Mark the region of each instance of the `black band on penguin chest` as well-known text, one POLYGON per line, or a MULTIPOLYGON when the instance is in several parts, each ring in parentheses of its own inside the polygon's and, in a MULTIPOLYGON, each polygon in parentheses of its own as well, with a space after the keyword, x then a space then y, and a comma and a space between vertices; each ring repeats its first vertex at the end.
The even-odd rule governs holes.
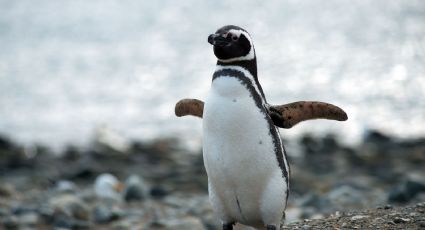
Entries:
POLYGON ((255 104, 260 110, 267 122, 269 130, 269 134, 272 138, 274 146, 274 151, 276 155, 277 160, 283 176, 289 189, 288 168, 287 170, 284 160, 284 156, 286 159, 286 154, 282 144, 281 145, 280 137, 274 125, 272 120, 267 111, 263 103, 266 100, 258 93, 253 84, 254 84, 249 78, 245 76, 243 72, 233 69, 221 69, 223 70, 216 71, 213 75, 212 81, 218 78, 223 77, 229 77, 236 78, 243 84, 253 97, 255 104))

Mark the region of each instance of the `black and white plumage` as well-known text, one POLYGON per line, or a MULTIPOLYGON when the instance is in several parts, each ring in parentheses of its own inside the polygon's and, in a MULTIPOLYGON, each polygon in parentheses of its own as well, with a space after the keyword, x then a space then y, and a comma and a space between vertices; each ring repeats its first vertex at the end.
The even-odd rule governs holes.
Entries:
POLYGON ((256 59, 254 47, 249 34, 244 30, 235 26, 225 26, 209 37, 208 41, 213 45, 215 54, 218 59, 217 67, 214 73, 210 92, 206 100, 203 115, 203 145, 204 161, 209 181, 209 195, 214 210, 220 217, 226 227, 236 222, 256 227, 267 226, 271 228, 279 227, 285 210, 289 191, 289 168, 278 131, 268 113, 266 100, 257 76, 256 59))
POLYGON ((347 116, 344 111, 333 105, 321 102, 299 102, 278 106, 273 106, 268 104, 257 76, 257 71, 255 50, 249 33, 240 27, 229 25, 219 29, 208 37, 208 42, 214 46, 214 53, 218 60, 212 80, 211 89, 205 102, 195 99, 186 99, 179 101, 176 105, 175 111, 177 116, 193 115, 203 118, 203 154, 205 167, 208 175, 209 195, 212 207, 223 223, 223 229, 232 229, 233 225, 237 222, 259 228, 278 229, 284 216, 289 192, 289 167, 277 127, 288 128, 304 120, 320 118, 339 120, 346 120, 347 116))

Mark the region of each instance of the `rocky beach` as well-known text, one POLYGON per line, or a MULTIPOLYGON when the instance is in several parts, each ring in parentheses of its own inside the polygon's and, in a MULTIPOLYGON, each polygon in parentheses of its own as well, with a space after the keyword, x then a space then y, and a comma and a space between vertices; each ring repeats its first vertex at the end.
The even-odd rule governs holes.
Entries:
MULTIPOLYGON (((48 146, 36 145, 30 147, 24 146, 3 135, 0 140, 0 229, 101 229, 220 229, 220 225, 212 211, 207 196, 207 177, 204 169, 201 151, 189 150, 176 139, 169 138, 150 141, 128 141, 128 146, 96 140, 86 147, 68 145, 61 153, 54 152, 48 146)), ((376 131, 369 131, 360 143, 354 146, 348 146, 340 143, 335 135, 330 134, 319 137, 307 134, 298 139, 284 141, 291 165, 291 193, 283 229, 420 229, 425 227, 425 138, 407 139, 398 139, 376 131)), ((238 225, 236 229, 248 229, 238 225)))

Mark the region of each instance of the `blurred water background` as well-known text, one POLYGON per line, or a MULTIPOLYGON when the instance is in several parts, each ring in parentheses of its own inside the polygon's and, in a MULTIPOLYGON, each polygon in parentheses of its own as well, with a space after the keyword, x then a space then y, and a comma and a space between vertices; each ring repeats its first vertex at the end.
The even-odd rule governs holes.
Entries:
POLYGON ((282 130, 282 136, 292 138, 309 131, 315 134, 335 131, 345 143, 359 141, 366 129, 375 129, 403 138, 423 136, 425 132, 425 3, 421 0, 393 0, 355 1, 343 0, 311 1, 307 0, 237 1, 212 1, 206 2, 191 0, 180 1, 96 0, 53 1, 47 0, 20 0, 16 1, 0 0, 0 132, 11 136, 24 143, 40 142, 57 148, 69 143, 86 144, 97 128, 106 126, 127 138, 136 139, 150 139, 167 136, 177 136, 198 146, 201 139, 201 121, 195 118, 175 118, 174 105, 177 100, 186 97, 204 99, 208 91, 215 63, 211 47, 207 42, 207 36, 223 25, 234 24, 246 28, 253 37, 258 58, 260 81, 270 103, 279 104, 302 100, 319 100, 339 105, 347 111, 350 119, 346 122, 315 121, 301 124, 290 130, 282 130))

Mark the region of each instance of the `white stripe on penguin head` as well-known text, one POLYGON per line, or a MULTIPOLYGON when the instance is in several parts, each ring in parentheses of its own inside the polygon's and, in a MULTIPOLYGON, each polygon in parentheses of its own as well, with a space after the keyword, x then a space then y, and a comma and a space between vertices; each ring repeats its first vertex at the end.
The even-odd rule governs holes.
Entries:
POLYGON ((226 59, 217 59, 220 61, 224 63, 228 63, 236 61, 253 60, 255 57, 255 53, 254 48, 251 37, 250 36, 248 33, 242 30, 230 29, 229 32, 239 37, 240 37, 242 33, 245 37, 246 37, 250 44, 250 51, 244 56, 226 59))

